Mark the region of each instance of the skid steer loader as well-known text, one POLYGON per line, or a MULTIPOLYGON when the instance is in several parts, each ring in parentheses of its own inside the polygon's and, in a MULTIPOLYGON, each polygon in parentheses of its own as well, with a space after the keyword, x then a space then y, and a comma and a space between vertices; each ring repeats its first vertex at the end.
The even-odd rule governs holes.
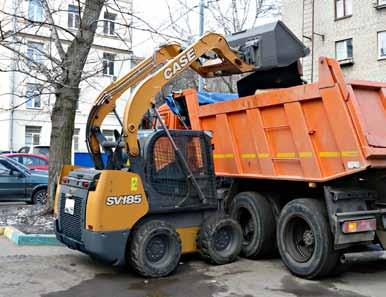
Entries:
MULTIPOLYGON (((255 42, 249 46, 243 41, 243 53, 232 50, 223 36, 215 33, 207 33, 186 49, 174 43, 159 48, 152 57, 144 60, 123 77, 106 88, 97 99, 89 115, 86 130, 86 141, 95 165, 91 170, 64 166, 58 185, 55 206, 56 219, 55 226, 57 239, 69 247, 116 265, 130 265, 140 274, 147 277, 161 277, 172 273, 178 265, 181 254, 199 252, 205 259, 215 264, 224 264, 235 260, 240 252, 243 237, 239 223, 224 215, 222 198, 217 196, 210 133, 204 131, 168 130, 155 107, 154 98, 161 88, 189 67, 205 78, 254 72, 263 60, 255 55, 260 51, 255 42), (116 132, 115 141, 107 141, 101 129, 102 122, 108 114, 114 113, 120 121, 114 105, 124 92, 137 85, 125 108, 122 124, 122 133, 116 132), (144 115, 149 109, 153 109, 162 129, 140 130, 139 127, 144 115), (102 150, 107 156, 107 162, 102 159, 102 150)), ((285 67, 298 60, 287 56, 285 67)))

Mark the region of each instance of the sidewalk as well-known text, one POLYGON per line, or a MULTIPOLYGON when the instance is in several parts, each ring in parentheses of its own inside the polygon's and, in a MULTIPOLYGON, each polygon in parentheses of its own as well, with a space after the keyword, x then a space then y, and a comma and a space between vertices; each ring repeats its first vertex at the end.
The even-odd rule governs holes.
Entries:
POLYGON ((4 236, 0 236, 0 257, 6 257, 19 255, 28 256, 39 256, 43 255, 48 256, 69 255, 80 254, 77 252, 72 250, 65 247, 57 246, 38 246, 40 247, 32 246, 18 246, 16 245, 4 236))
POLYGON ((40 206, 21 204, 8 204, 0 203, 0 234, 4 234, 4 236, 8 238, 16 244, 21 245, 58 245, 60 244, 55 238, 53 224, 54 220, 53 215, 41 215, 42 211, 42 207, 40 206))

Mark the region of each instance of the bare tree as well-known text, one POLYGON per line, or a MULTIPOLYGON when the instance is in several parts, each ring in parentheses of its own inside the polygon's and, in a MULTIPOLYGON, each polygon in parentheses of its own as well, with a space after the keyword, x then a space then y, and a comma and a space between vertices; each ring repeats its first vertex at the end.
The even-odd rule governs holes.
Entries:
MULTIPOLYGON (((258 20, 267 17, 274 17, 278 15, 279 8, 277 2, 278 1, 266 0, 230 0, 226 5, 222 5, 219 1, 209 1, 208 6, 207 7, 211 17, 215 20, 215 27, 221 30, 226 35, 255 27, 258 20)), ((222 77, 212 82, 212 88, 220 89, 220 91, 226 90, 231 93, 236 92, 236 87, 237 77, 222 77)))
MULTIPOLYGON (((24 74, 28 78, 32 78, 40 86, 34 91, 43 94, 52 94, 56 97, 51 113, 51 124, 49 171, 49 209, 51 209, 56 186, 57 179, 63 164, 71 164, 72 139, 74 131, 74 121, 80 93, 80 83, 101 72, 100 61, 88 61, 97 65, 85 72, 85 67, 94 39, 102 7, 107 4, 107 0, 76 0, 73 6, 79 8, 74 13, 74 30, 70 30, 59 22, 57 17, 64 11, 60 1, 34 0, 42 5, 45 13, 37 18, 31 18, 26 12, 21 9, 24 1, 15 0, 12 8, 6 5, 0 6, 0 47, 8 50, 11 67, 3 63, 0 67, 0 72, 18 72, 24 74), (33 36, 44 31, 49 46, 45 48, 32 47, 32 52, 26 54, 26 36, 33 36), (44 61, 40 61, 37 56, 44 61)), ((10 107, 16 109, 21 105, 10 107)))

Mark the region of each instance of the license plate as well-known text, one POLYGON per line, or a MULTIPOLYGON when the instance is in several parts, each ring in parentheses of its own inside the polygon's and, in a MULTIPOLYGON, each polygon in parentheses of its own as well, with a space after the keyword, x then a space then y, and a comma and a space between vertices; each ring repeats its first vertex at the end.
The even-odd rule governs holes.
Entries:
POLYGON ((65 207, 64 212, 71 215, 74 215, 74 212, 75 200, 70 198, 67 198, 65 202, 65 207))

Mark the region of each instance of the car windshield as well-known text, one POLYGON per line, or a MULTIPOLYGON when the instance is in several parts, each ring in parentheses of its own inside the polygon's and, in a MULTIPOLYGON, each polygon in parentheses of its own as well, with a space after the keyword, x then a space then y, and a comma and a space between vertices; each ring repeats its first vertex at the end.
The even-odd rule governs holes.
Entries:
POLYGON ((33 149, 33 153, 37 154, 46 155, 46 157, 49 153, 49 147, 34 147, 33 149))
POLYGON ((30 171, 27 167, 20 163, 16 161, 11 158, 7 158, 7 161, 17 168, 18 169, 26 172, 30 172, 30 171))

